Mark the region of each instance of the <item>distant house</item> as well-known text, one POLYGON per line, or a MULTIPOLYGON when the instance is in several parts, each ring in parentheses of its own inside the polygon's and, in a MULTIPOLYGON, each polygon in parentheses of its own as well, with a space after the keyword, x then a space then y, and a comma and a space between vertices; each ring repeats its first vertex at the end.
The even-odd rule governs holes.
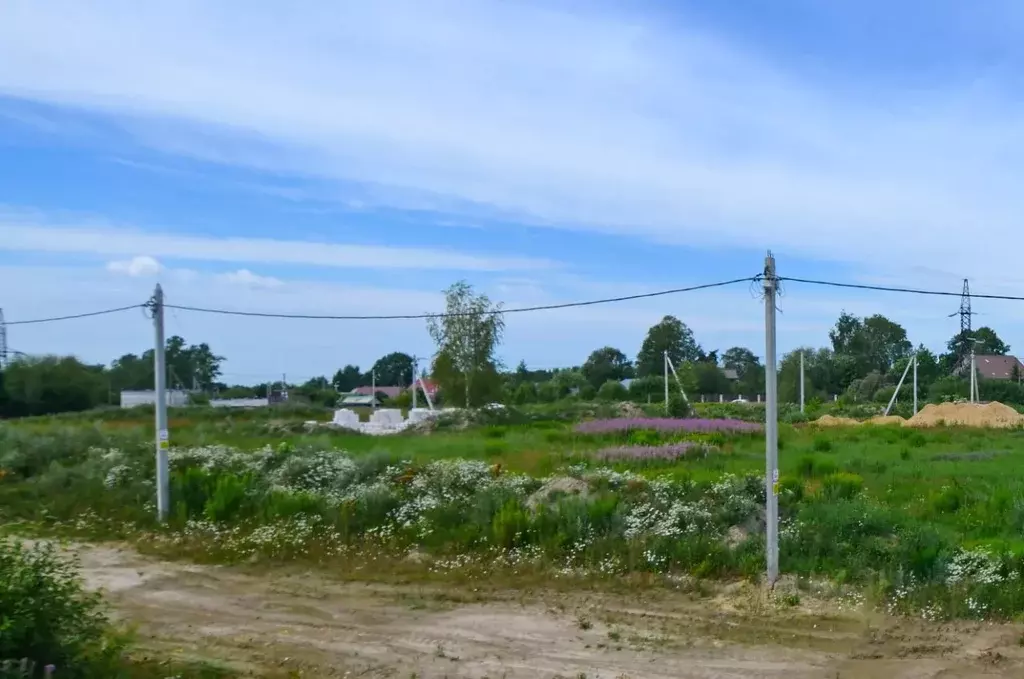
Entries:
POLYGON ((439 385, 435 382, 429 379, 423 378, 421 386, 419 381, 417 382, 418 386, 433 399, 437 394, 439 390, 439 385))
POLYGON ((999 380, 1008 380, 1012 379, 1021 380, 1024 376, 1024 365, 1017 357, 1008 355, 975 355, 975 363, 978 374, 982 379, 999 380))
POLYGON ((342 397, 339 402, 339 407, 352 408, 364 408, 379 407, 381 403, 380 399, 373 395, 353 394, 342 397))
POLYGON ((723 368, 722 371, 726 379, 733 381, 739 381, 739 375, 737 369, 723 368))
MULTIPOLYGON (((155 405, 157 392, 154 390, 123 390, 120 394, 120 408, 130 408, 142 405, 155 405)), ((169 407, 174 407, 185 406, 189 404, 189 392, 182 390, 169 390, 165 391, 166 405, 169 407)))
POLYGON ((374 395, 375 393, 382 393, 386 395, 388 399, 393 399, 400 395, 406 389, 398 386, 370 386, 362 386, 358 387, 351 392, 353 394, 367 396, 374 395))
POLYGON ((265 407, 269 405, 270 401, 266 398, 235 398, 231 399, 211 399, 209 403, 210 407, 231 408, 250 408, 265 407))

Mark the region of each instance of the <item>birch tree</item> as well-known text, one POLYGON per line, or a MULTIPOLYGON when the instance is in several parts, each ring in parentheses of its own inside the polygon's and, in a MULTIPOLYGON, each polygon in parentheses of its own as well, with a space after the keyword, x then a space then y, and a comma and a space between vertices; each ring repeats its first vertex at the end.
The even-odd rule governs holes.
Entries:
POLYGON ((443 390, 447 387, 463 387, 465 407, 471 407, 474 382, 482 377, 494 373, 496 368, 495 354, 505 328, 500 303, 494 303, 484 294, 475 292, 470 284, 465 281, 458 281, 444 291, 446 301, 444 315, 428 318, 428 330, 437 347, 436 365, 445 367, 434 375, 443 390))

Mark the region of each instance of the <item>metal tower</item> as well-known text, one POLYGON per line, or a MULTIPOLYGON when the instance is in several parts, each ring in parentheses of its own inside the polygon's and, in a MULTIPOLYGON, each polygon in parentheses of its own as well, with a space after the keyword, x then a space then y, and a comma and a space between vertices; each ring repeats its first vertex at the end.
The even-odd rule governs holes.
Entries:
POLYGON ((971 307, 971 299, 968 279, 965 278, 963 282, 963 289, 961 299, 960 308, 957 313, 960 317, 960 331, 963 337, 969 337, 972 329, 972 323, 971 318, 973 314, 971 307))
POLYGON ((959 342, 956 348, 957 354, 957 370, 965 369, 970 351, 972 331, 972 317, 976 313, 972 311, 969 281, 965 277, 963 284, 960 307, 958 311, 949 315, 949 317, 960 316, 960 332, 957 338, 959 342))
POLYGON ((8 352, 6 326, 2 308, 0 308, 0 370, 7 366, 8 359, 8 352))

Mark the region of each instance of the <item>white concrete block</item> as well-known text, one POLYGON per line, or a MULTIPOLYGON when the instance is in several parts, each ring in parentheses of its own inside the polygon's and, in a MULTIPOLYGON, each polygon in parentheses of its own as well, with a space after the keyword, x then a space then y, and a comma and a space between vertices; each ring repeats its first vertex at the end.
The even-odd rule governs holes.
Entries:
POLYGON ((359 415, 350 409, 340 409, 335 411, 334 416, 332 420, 332 424, 348 428, 358 428, 360 424, 359 415))

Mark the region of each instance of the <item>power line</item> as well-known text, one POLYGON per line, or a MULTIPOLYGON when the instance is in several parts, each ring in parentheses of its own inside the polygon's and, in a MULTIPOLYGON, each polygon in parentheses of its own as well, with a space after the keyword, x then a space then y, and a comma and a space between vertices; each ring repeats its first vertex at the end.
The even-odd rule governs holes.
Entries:
POLYGON ((5 326, 21 325, 39 324, 106 315, 121 312, 146 306, 145 304, 135 304, 133 305, 72 315, 16 321, 6 321, 5 326))
MULTIPOLYGON (((348 315, 344 316, 299 314, 229 310, 165 304, 165 308, 204 313, 250 317, 316 320, 407 320, 441 318, 468 314, 457 314, 435 313, 391 315, 348 315)), ((584 301, 496 310, 487 313, 496 314, 519 313, 570 308, 621 302, 669 295, 727 286, 738 283, 752 281, 754 276, 725 281, 646 293, 584 301)))
MULTIPOLYGON (((780 277, 776 280, 840 288, 903 293, 932 296, 955 297, 960 297, 964 294, 960 292, 941 291, 874 285, 846 283, 789 277, 780 277)), ((1024 301, 1024 296, 1001 295, 970 293, 971 298, 1014 301, 1024 301)))
MULTIPOLYGON (((728 286, 744 282, 757 283, 763 279, 763 274, 754 276, 698 285, 637 294, 582 301, 495 310, 487 313, 496 314, 520 313, 591 306, 665 296, 728 286)), ((164 308, 201 313, 249 317, 313 320, 408 320, 441 318, 453 316, 442 312, 434 313, 385 315, 324 315, 247 311, 164 304, 164 308)), ((947 297, 962 297, 964 292, 943 291, 879 285, 849 283, 792 277, 778 277, 776 281, 798 283, 839 288, 947 297)), ((4 322, 5 326, 40 324, 107 315, 135 309, 148 309, 151 302, 70 315, 4 322)), ((1015 301, 1024 301, 1024 296, 971 293, 970 298, 1015 301)))

